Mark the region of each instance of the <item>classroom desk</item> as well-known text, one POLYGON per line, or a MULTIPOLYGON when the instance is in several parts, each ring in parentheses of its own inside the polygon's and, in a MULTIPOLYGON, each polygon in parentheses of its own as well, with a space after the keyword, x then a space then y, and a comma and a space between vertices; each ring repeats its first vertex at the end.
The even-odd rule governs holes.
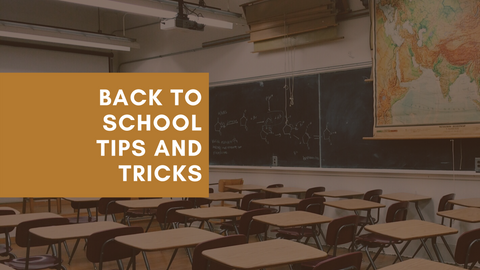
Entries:
POLYGON ((100 199, 100 197, 63 197, 62 199, 72 202, 98 202, 100 199))
POLYGON ((266 186, 254 185, 250 185, 246 184, 248 185, 225 185, 225 188, 231 190, 237 191, 241 193, 243 191, 260 191, 264 189, 265 187, 266 186))
POLYGON ((359 211, 363 210, 367 211, 367 219, 371 221, 371 209, 379 208, 383 208, 386 206, 385 205, 378 203, 361 199, 344 199, 346 200, 328 201, 324 202, 324 205, 345 210, 350 210, 355 212, 355 214, 359 215, 359 211))
POLYGON ((332 191, 327 191, 319 192, 315 192, 314 195, 322 196, 326 197, 337 198, 348 198, 359 197, 364 195, 364 193, 360 192, 351 191, 345 190, 334 190, 332 191))
POLYGON ((480 198, 468 198, 464 199, 461 199, 449 200, 449 203, 467 207, 473 207, 480 208, 480 198))
POLYGON ((408 260, 391 265, 386 267, 380 268, 380 270, 457 270, 464 269, 459 267, 447 264, 431 261, 423 259, 414 258, 408 260))
POLYGON ((430 197, 419 195, 408 193, 404 193, 400 192, 402 193, 395 193, 380 195, 380 197, 385 199, 397 201, 404 201, 413 202, 415 206, 417 213, 418 213, 421 220, 425 220, 421 211, 418 205, 419 201, 427 200, 431 200, 431 197, 430 197))
MULTIPOLYGON (((30 232, 42 238, 46 239, 55 240, 59 241, 59 245, 62 241, 73 239, 77 239, 77 240, 73 249, 68 263, 70 264, 72 258, 76 250, 81 239, 89 237, 91 234, 105 230, 113 229, 117 228, 126 227, 126 225, 114 222, 108 221, 103 222, 95 222, 72 224, 65 225, 53 226, 34 228, 30 229, 30 232)), ((60 247, 59 247, 59 258, 61 258, 60 247)))
POLYGON ((251 203, 252 203, 269 206, 296 206, 302 200, 297 198, 282 197, 280 198, 270 198, 264 199, 252 200, 251 203))
POLYGON ((323 251, 313 247, 289 240, 281 239, 273 239, 275 240, 264 241, 207 250, 203 251, 202 254, 209 259, 231 267, 233 269, 261 269, 281 265, 292 264, 310 260, 320 259, 325 257, 328 255, 323 251))
POLYGON ((156 209, 160 204, 171 201, 173 200, 166 198, 162 198, 160 199, 148 199, 128 200, 121 200, 114 202, 117 204, 125 207, 129 209, 156 209))
POLYGON ((278 194, 292 194, 297 196, 297 197, 306 192, 306 189, 291 187, 280 187, 276 188, 264 188, 263 191, 278 194))
POLYGON ((0 207, 0 210, 11 210, 15 212, 15 214, 20 214, 20 211, 17 210, 13 208, 9 207, 0 207))
POLYGON ((205 221, 209 227, 210 231, 214 231, 213 227, 207 220, 214 219, 231 219, 235 223, 237 217, 242 215, 246 212, 240 209, 228 207, 207 207, 209 208, 204 208, 184 209, 176 210, 176 213, 180 214, 199 220, 205 221))
POLYGON ((437 215, 448 218, 456 220, 458 220, 471 223, 479 223, 480 221, 480 208, 476 208, 466 207, 468 208, 463 208, 457 209, 438 212, 437 211, 437 215))
MULTIPOLYGON (((174 258, 178 248, 186 248, 193 247, 202 242, 219 238, 224 236, 212 232, 196 228, 186 227, 187 228, 182 228, 142 233, 144 234, 128 235, 115 237, 116 241, 134 248, 138 250, 147 252, 150 251, 156 251, 170 249, 175 249, 168 266, 167 269, 169 268, 174 258)), ((135 257, 133 257, 133 269, 136 269, 135 257)))
POLYGON ((210 193, 209 195, 209 199, 212 201, 236 201, 237 207, 238 209, 240 205, 240 201, 245 195, 240 193, 232 192, 219 192, 217 193, 210 193))
MULTIPOLYGON (((329 223, 333 220, 332 218, 317 214, 309 212, 303 211, 289 211, 291 212, 286 212, 271 214, 256 216, 253 217, 253 220, 281 228, 291 227, 306 226, 311 226, 314 231, 317 224, 329 223)), ((317 235, 315 232, 314 236, 319 249, 323 250, 317 235)))
POLYGON ((400 253, 395 249, 398 259, 402 262, 401 255, 408 245, 411 240, 420 240, 429 257, 433 262, 433 258, 428 248, 425 243, 424 239, 428 238, 432 239, 432 245, 439 261, 444 262, 436 243, 436 237, 459 233, 456 229, 434 223, 421 220, 407 220, 405 221, 401 221, 379 224, 365 226, 365 230, 393 238, 408 242, 404 247, 400 253))
POLYGON ((61 217, 60 215, 53 213, 47 212, 44 212, 40 213, 31 213, 12 215, 6 215, 0 216, 0 228, 11 227, 15 227, 20 223, 26 221, 34 220, 37 219, 50 218, 57 217, 61 217))

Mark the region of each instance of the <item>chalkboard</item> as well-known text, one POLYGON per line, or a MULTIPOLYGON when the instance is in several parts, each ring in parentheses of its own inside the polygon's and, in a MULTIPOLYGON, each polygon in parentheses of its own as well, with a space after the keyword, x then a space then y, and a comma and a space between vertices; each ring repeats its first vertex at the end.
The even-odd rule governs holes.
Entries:
POLYGON ((373 83, 364 81, 370 77, 371 68, 357 69, 297 77, 291 87, 285 90, 285 79, 279 79, 210 88, 210 165, 235 165, 272 166, 272 156, 278 156, 278 166, 295 167, 350 168, 385 169, 440 170, 474 170, 474 157, 480 157, 480 139, 456 139, 452 142, 448 139, 384 140, 365 140, 364 137, 373 137, 373 83), (290 90, 293 90, 293 106, 289 105, 290 90))
POLYGON ((445 139, 389 140, 364 140, 363 137, 373 137, 373 82, 365 82, 365 79, 370 77, 370 68, 320 74, 320 97, 321 119, 321 163, 324 168, 361 168, 384 169, 409 169, 432 170, 474 170, 474 157, 480 157, 480 139, 455 139, 452 150, 452 141, 445 139))
POLYGON ((273 159, 277 157, 277 166, 308 167, 320 167, 319 132, 319 90, 318 75, 299 76, 291 80, 279 79, 262 81, 210 88, 210 165, 236 165, 275 166, 273 159))

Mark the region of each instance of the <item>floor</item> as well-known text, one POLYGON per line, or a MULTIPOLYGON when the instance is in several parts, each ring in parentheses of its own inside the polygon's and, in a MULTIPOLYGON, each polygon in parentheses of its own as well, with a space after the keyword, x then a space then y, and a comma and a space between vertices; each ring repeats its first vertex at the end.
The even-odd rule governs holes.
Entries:
MULTIPOLYGON (((92 263, 89 262, 85 256, 84 250, 78 249, 72 260, 70 265, 67 264, 68 259, 65 255, 64 260, 66 268, 70 270, 80 270, 95 269, 92 263)), ((148 259, 151 269, 166 269, 167 266, 173 251, 163 251, 159 252, 153 252, 147 253, 148 259)), ((179 250, 173 263, 170 269, 173 270, 190 270, 191 266, 187 256, 185 250, 179 250)), ((395 260, 394 256, 381 254, 376 261, 377 267, 380 268, 390 265, 395 260)), ((68 202, 63 201, 62 206, 62 216, 69 217, 75 217, 76 215, 71 208, 68 202)), ((44 212, 48 210, 46 202, 38 201, 35 204, 35 212, 44 212)), ((25 254, 25 249, 17 246, 13 244, 14 253, 19 257, 23 257, 25 254)), ((137 221, 132 221, 132 226, 141 226, 145 229, 148 223, 148 220, 139 220, 137 221)), ((137 258, 137 269, 142 270, 146 269, 143 259, 140 254, 137 258)), ((0 204, 0 206, 8 206, 21 211, 22 207, 22 203, 13 203, 11 204, 0 204)), ((104 263, 104 269, 117 269, 116 263, 104 263)), ((45 248, 41 247, 32 249, 33 254, 44 254, 45 248)), ((362 266, 361 270, 367 269, 368 263, 368 259, 364 253, 362 266)), ((154 223, 149 231, 159 230, 159 225, 154 223)), ((67 242, 69 249, 71 250, 75 244, 73 240, 67 242)), ((270 269, 289 270, 288 266, 283 266, 281 267, 275 267, 270 269)), ((54 201, 52 201, 52 212, 56 212, 56 205, 54 201)), ((338 250, 340 254, 347 252, 347 250, 342 248, 338 250)), ((4 239, 0 239, 0 243, 4 243, 4 239)), ((61 254, 66 255, 63 250, 61 254)), ((14 238, 11 242, 15 243, 14 238)), ((26 211, 29 212, 28 206, 26 211)), ((255 242, 255 238, 251 239, 255 242)), ((82 215, 87 214, 82 212, 82 215)), ((125 265, 127 262, 125 259, 125 265)))

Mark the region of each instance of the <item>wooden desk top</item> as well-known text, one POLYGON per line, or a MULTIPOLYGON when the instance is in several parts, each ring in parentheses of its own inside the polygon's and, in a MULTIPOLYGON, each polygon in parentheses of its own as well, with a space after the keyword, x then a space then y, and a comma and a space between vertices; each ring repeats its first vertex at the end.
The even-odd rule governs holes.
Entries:
POLYGON ((120 236, 115 238, 116 241, 143 251, 152 251, 194 246, 202 242, 219 238, 224 236, 209 231, 191 227, 173 229, 151 232, 141 234, 120 236))
POLYGON ((58 214, 46 212, 45 213, 41 212, 43 213, 31 213, 12 215, 6 215, 0 216, 0 228, 9 227, 15 227, 20 223, 26 221, 38 219, 48 218, 59 217, 63 217, 59 215, 58 214))
POLYGON ((467 207, 473 207, 480 208, 480 198, 466 198, 468 199, 463 199, 449 200, 450 203, 459 205, 467 207))
POLYGON ((427 260, 423 259, 413 258, 414 259, 410 259, 385 267, 384 267, 379 270, 457 270, 464 269, 459 267, 443 263, 427 260))
POLYGON ((237 217, 242 215, 245 211, 240 209, 228 207, 208 207, 204 208, 184 209, 176 210, 177 213, 187 216, 199 219, 204 219, 209 220, 207 219, 226 218, 232 218, 237 217))
POLYGON ((250 185, 246 184, 248 185, 225 185, 225 188, 237 191, 259 191, 265 188, 265 186, 255 185, 250 185))
POLYGON ((304 261, 323 258, 327 256, 325 252, 313 247, 300 243, 289 240, 281 239, 276 239, 272 240, 264 241, 213 249, 206 250, 201 253, 209 259, 219 262, 235 269, 261 269, 279 265, 283 265, 296 263, 304 261))
POLYGON ((309 212, 303 211, 292 211, 288 212, 283 212, 279 213, 256 216, 253 217, 254 220, 271 225, 279 227, 285 227, 302 226, 318 224, 331 222, 333 219, 329 217, 309 212))
POLYGON ((476 208, 469 207, 465 208, 461 208, 457 209, 438 212, 437 215, 449 218, 466 222, 475 223, 476 223, 480 222, 480 208, 476 208))
POLYGON ((280 187, 278 188, 264 188, 263 190, 265 191, 274 193, 279 194, 296 194, 305 193, 306 191, 306 189, 291 187, 280 187))
POLYGON ((361 199, 344 199, 346 200, 328 201, 324 202, 324 205, 326 205, 337 208, 345 210, 365 210, 377 208, 381 208, 385 207, 385 205, 378 203, 361 199))
POLYGON ((63 197, 62 199, 73 202, 92 202, 99 201, 100 199, 100 197, 93 197, 89 198, 83 197, 63 197))
POLYGON ((332 190, 334 191, 330 191, 316 192, 313 194, 326 197, 339 198, 348 198, 362 196, 365 194, 361 192, 348 191, 346 190, 332 190))
POLYGON ((156 208, 162 203, 172 201, 172 200, 167 198, 164 198, 160 199, 146 199, 130 200, 126 200, 116 201, 117 204, 126 207, 130 209, 147 209, 156 208))
POLYGON ((81 238, 86 238, 92 234, 100 231, 117 228, 126 227, 126 225, 114 222, 108 221, 103 222, 92 222, 75 224, 71 224, 65 225, 34 228, 30 229, 30 232, 45 239, 60 240, 76 239, 81 238))
POLYGON ((216 193, 213 193, 209 194, 209 199, 213 201, 232 200, 238 200, 242 199, 245 195, 246 194, 242 194, 233 192, 220 192, 216 193))
POLYGON ((420 195, 409 193, 390 193, 392 194, 388 194, 380 195, 381 198, 397 201, 403 201, 414 202, 424 200, 431 200, 431 197, 420 195))
POLYGON ((9 207, 0 207, 0 210, 13 210, 16 214, 20 214, 21 213, 17 210, 13 208, 9 207))
POLYGON ((365 230, 387 236, 397 239, 404 240, 411 240, 423 238, 427 238, 458 233, 458 230, 449 227, 434 223, 420 220, 408 220, 404 221, 379 224, 365 226, 365 230))
POLYGON ((270 206, 296 206, 301 200, 302 199, 294 198, 284 197, 282 198, 270 198, 266 199, 252 200, 251 203, 253 203, 270 206))

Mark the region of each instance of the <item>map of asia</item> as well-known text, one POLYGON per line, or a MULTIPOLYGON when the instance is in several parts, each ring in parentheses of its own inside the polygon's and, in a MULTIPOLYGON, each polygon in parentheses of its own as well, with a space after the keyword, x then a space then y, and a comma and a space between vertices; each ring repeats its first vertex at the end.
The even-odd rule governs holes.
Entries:
POLYGON ((480 136, 480 1, 476 0, 375 0, 374 13, 374 44, 375 118, 374 137, 400 137, 443 137, 447 138, 480 136))

